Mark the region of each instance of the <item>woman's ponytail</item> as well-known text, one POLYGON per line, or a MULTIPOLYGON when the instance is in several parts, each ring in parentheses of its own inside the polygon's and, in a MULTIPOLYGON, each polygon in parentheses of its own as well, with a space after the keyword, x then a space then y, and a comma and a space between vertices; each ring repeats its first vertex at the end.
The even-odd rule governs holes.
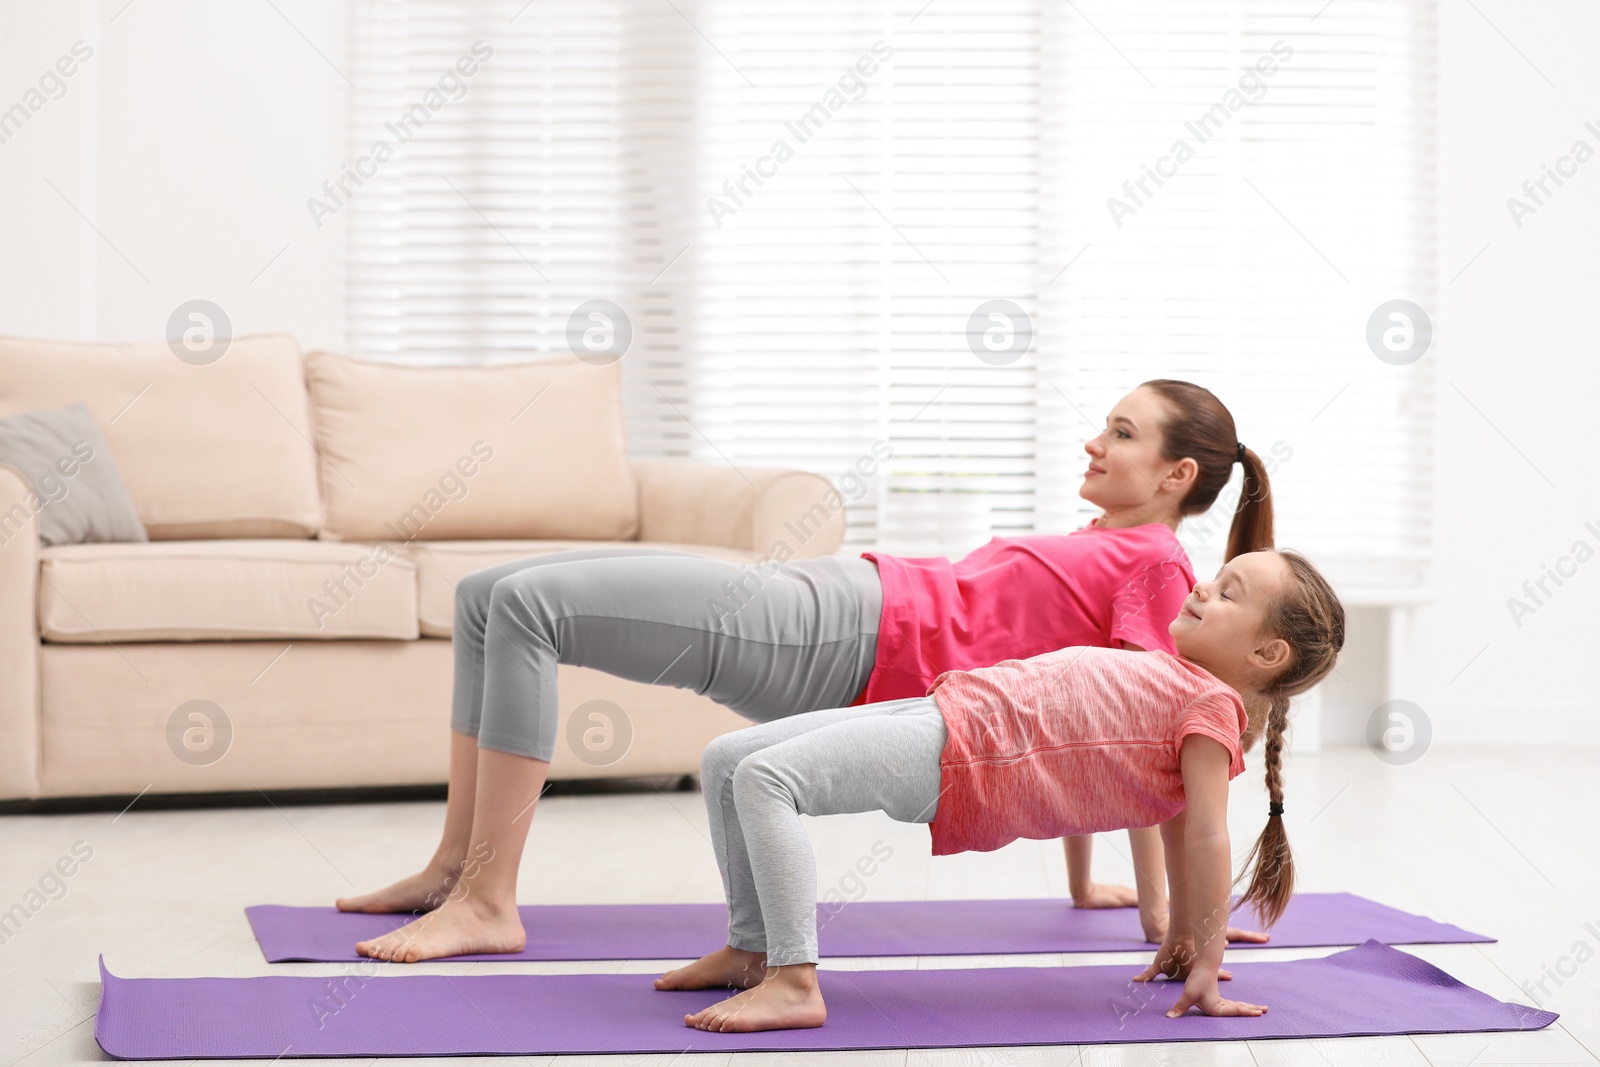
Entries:
POLYGON ((1274 518, 1270 484, 1264 465, 1256 453, 1240 444, 1238 448, 1243 474, 1241 490, 1230 529, 1225 560, 1230 560, 1242 554, 1272 548, 1274 544, 1274 518))
POLYGON ((1274 546, 1274 527, 1270 485, 1264 464, 1256 453, 1240 444, 1232 415, 1214 394, 1201 386, 1179 380, 1161 379, 1144 382, 1141 387, 1151 389, 1166 402, 1170 412, 1163 426, 1162 457, 1171 462, 1191 457, 1199 468, 1193 485, 1180 505, 1180 514, 1186 517, 1208 511, 1230 478, 1235 462, 1243 466, 1241 491, 1228 537, 1226 559, 1274 546))

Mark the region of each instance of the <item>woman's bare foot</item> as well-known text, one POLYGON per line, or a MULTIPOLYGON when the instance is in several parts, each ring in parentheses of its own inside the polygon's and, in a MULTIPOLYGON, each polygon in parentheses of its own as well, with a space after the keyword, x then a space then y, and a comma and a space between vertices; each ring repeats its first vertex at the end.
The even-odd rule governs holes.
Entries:
POLYGON ((338 910, 346 912, 378 913, 429 912, 441 906, 448 897, 458 878, 461 868, 459 863, 450 867, 444 867, 431 863, 424 871, 401 880, 381 890, 360 896, 338 898, 335 903, 338 910))
POLYGON ((814 963, 778 967, 763 983, 684 1018, 686 1025, 703 1030, 721 1032, 747 1032, 783 1029, 820 1027, 825 1023, 826 1009, 816 979, 814 963))
POLYGON ((747 989, 760 984, 766 976, 765 954, 724 947, 691 964, 671 971, 654 981, 656 990, 691 990, 722 987, 747 989))
POLYGON ((525 947, 526 934, 514 903, 506 905, 488 903, 479 894, 452 897, 439 908, 388 934, 354 945, 359 955, 403 964, 460 955, 520 952, 525 947))

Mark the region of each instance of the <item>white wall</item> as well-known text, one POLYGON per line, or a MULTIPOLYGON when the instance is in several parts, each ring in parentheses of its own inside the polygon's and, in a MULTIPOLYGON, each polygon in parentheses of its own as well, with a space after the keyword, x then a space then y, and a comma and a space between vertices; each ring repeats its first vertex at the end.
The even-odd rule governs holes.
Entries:
POLYGON ((0 8, 0 109, 11 107, 79 39, 93 50, 58 100, 49 101, 0 147, 0 333, 89 340, 156 340, 175 306, 194 298, 212 299, 228 313, 236 334, 287 330, 309 347, 343 344, 342 228, 335 222, 316 232, 303 205, 344 157, 349 85, 317 50, 345 68, 346 5, 300 0, 248 3, 190 0, 6 1, 0 8))
MULTIPOLYGON (((1600 742, 1600 689, 1592 679, 1600 628, 1600 556, 1586 564, 1517 628, 1505 602, 1583 538, 1600 553, 1600 351, 1600 300, 1600 159, 1592 160, 1518 229, 1505 201, 1582 138, 1599 151, 1600 78, 1587 43, 1600 38, 1600 9, 1577 0, 1518 6, 1506 0, 1440 0, 1439 306, 1434 357, 1440 364, 1435 604, 1421 611, 1404 693, 1432 718, 1436 744, 1600 742)), ((198 296, 214 300, 230 314, 236 332, 288 331, 310 346, 344 347, 342 217, 316 232, 304 205, 342 160, 349 97, 346 4, 275 0, 275 4, 154 0, 60 3, 8 0, 0 9, 0 108, 10 107, 79 38, 95 49, 62 98, 47 104, 0 150, 0 333, 98 340, 156 339, 175 305, 198 296)), ((1376 694, 1382 644, 1377 614, 1357 614, 1347 681, 1324 717, 1329 740, 1355 740, 1376 694)))
POLYGON ((1600 153, 1600 75, 1591 46, 1600 36, 1600 8, 1575 0, 1518 5, 1505 0, 1465 0, 1442 0, 1440 84, 1440 376, 1435 586, 1437 602, 1421 614, 1410 697, 1431 715, 1438 743, 1600 743, 1600 612, 1600 554, 1585 565, 1517 628, 1505 602, 1581 539, 1600 552, 1600 299, 1600 157, 1592 159, 1518 229, 1505 201, 1582 139, 1600 153))

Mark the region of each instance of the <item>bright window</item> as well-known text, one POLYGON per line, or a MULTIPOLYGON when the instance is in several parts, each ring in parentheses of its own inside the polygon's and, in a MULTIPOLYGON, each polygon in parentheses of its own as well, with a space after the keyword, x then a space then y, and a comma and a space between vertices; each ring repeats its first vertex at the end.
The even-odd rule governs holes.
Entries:
MULTIPOLYGON (((623 359, 632 452, 749 466, 798 465, 839 478, 860 460, 876 471, 851 506, 850 544, 918 554, 962 553, 993 534, 1074 529, 1092 513, 1076 495, 1086 439, 1118 396, 1148 377, 1183 377, 1211 387, 1234 411, 1244 441, 1274 462, 1281 542, 1305 549, 1346 581, 1399 586, 1417 581, 1429 549, 1433 363, 1380 359, 1368 342, 1369 318, 1391 300, 1433 307, 1433 12, 1430 4, 1002 0, 735 2, 731 0, 387 2, 358 3, 355 148, 365 152, 481 39, 494 52, 446 95, 351 200, 351 336, 357 354, 408 361, 484 361, 566 354, 571 313, 592 299, 621 307, 633 335, 623 359)), ((1220 512, 1183 532, 1202 572, 1218 561, 1228 518, 1220 512)), ((1401 348, 1424 324, 1382 314, 1378 336, 1401 348)))

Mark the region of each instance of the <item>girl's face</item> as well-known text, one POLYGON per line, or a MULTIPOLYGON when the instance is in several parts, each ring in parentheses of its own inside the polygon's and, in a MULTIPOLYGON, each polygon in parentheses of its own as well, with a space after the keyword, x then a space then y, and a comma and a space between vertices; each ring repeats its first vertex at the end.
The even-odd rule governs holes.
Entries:
POLYGON ((1287 592, 1293 575, 1281 556, 1270 550, 1239 555, 1222 567, 1214 580, 1198 582, 1168 629, 1180 654, 1228 680, 1265 679, 1287 667, 1290 650, 1286 641, 1266 632, 1272 602, 1287 592))
POLYGON ((1120 399, 1108 416, 1105 429, 1084 445, 1090 459, 1078 495, 1100 508, 1111 511, 1142 507, 1164 491, 1170 495, 1178 484, 1172 481, 1179 465, 1162 457, 1163 436, 1162 427, 1168 415, 1167 403, 1151 390, 1142 387, 1120 399))

